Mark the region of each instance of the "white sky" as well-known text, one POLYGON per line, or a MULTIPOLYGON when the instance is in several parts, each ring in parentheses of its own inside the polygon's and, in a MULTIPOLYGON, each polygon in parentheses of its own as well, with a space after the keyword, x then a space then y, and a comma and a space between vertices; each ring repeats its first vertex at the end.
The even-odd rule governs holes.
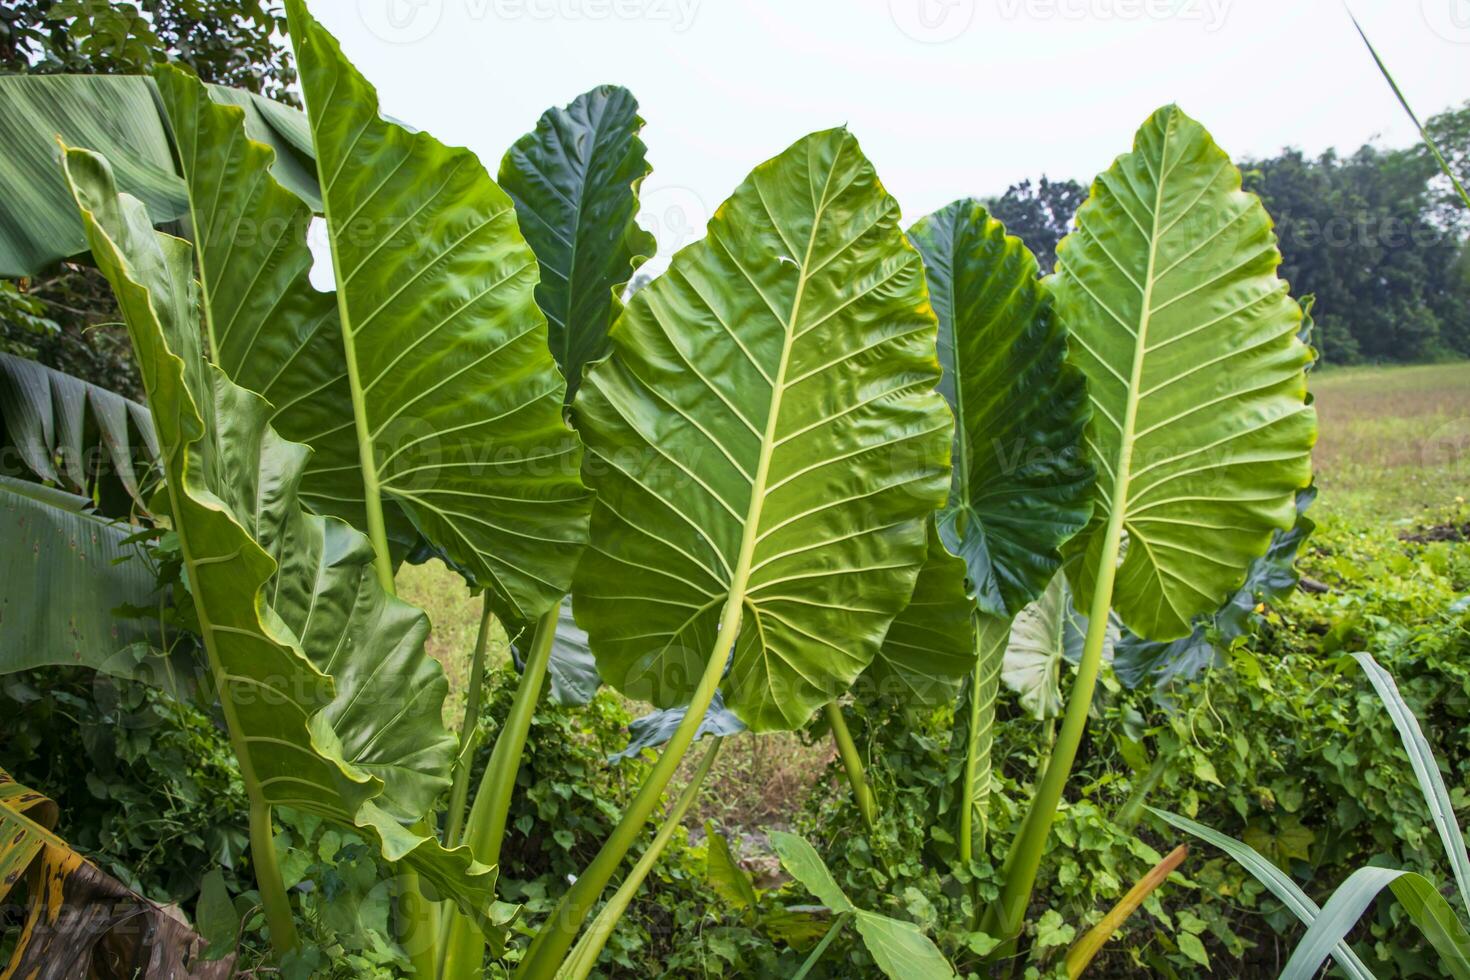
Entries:
MULTIPOLYGON (((1010 183, 1043 173, 1087 181, 1130 145, 1133 132, 1154 108, 1173 100, 1205 124, 1232 157, 1263 156, 1290 144, 1313 154, 1331 146, 1350 151, 1368 140, 1407 146, 1416 136, 1363 48, 1339 0, 316 0, 313 12, 341 40, 348 55, 379 88, 384 112, 477 152, 493 175, 505 148, 533 126, 542 111, 602 82, 622 83, 639 98, 653 174, 644 185, 644 220, 660 237, 660 260, 701 233, 705 219, 752 167, 810 131, 847 123, 910 221, 961 196, 1000 193, 1010 183)), ((1354 0, 1355 11, 1422 119, 1470 97, 1470 0, 1354 0)))

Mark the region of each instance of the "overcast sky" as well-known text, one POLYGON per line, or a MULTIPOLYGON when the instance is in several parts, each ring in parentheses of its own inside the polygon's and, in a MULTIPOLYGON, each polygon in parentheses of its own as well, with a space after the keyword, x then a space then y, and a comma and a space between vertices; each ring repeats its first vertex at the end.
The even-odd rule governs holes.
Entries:
MULTIPOLYGON (((1000 193, 1011 183, 1043 173, 1086 181, 1129 147, 1134 130, 1154 108, 1173 100, 1205 124, 1232 157, 1267 155, 1289 144, 1314 154, 1332 146, 1349 151, 1369 140, 1405 146, 1416 136, 1357 38, 1340 0, 318 0, 312 8, 380 91, 383 111, 477 152, 493 175, 503 151, 547 109, 605 81, 627 86, 640 101, 653 174, 644 185, 644 220, 660 238, 660 260, 701 233, 705 219, 752 167, 810 131, 847 123, 910 221, 961 196, 1000 193)), ((1356 0, 1353 8, 1422 118, 1470 98, 1470 0, 1356 0)))

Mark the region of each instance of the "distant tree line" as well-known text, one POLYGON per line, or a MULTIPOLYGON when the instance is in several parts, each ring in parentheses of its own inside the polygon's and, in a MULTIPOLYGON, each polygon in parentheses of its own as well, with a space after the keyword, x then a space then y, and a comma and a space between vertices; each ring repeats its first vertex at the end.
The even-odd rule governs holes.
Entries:
MULTIPOLYGON (((1368 144, 1348 156, 1331 150, 1312 158, 1293 148, 1269 158, 1241 162, 1245 188, 1260 195, 1276 222, 1283 259, 1281 271, 1296 295, 1315 294, 1316 342, 1327 361, 1343 364, 1371 361, 1421 361, 1470 356, 1470 217, 1424 146, 1390 150, 1368 144)), ((1068 231, 1068 217, 1085 197, 1087 188, 1073 180, 1055 181, 1043 176, 1038 182, 1024 181, 986 202, 992 212, 1035 251, 1044 273, 1052 270, 1056 245, 1068 231)), ((1462 180, 1470 179, 1470 103, 1432 118, 1426 127, 1462 180)))
MULTIPOLYGON (((1313 159, 1292 148, 1267 159, 1241 161, 1245 187, 1261 196, 1276 222, 1284 259, 1281 271, 1296 295, 1316 294, 1317 345, 1329 362, 1414 361, 1470 356, 1470 218, 1423 146, 1388 150, 1369 144, 1346 156, 1330 150, 1313 159)), ((243 87, 296 105, 294 65, 280 39, 285 29, 279 0, 142 0, 138 5, 111 0, 12 0, 0 8, 0 73, 145 72, 158 60, 188 63, 203 79, 243 87)), ((105 282, 86 265, 69 265, 44 278, 20 282, 0 281, 0 347, 127 393, 137 393, 136 373, 105 282)), ((1056 247, 1088 189, 1074 180, 1042 178, 1020 182, 986 202, 992 212, 1032 248, 1045 274, 1052 270, 1056 247)), ((1427 127, 1455 171, 1470 182, 1470 103, 1430 119, 1427 127)), ((648 278, 635 276, 634 289, 648 278)))

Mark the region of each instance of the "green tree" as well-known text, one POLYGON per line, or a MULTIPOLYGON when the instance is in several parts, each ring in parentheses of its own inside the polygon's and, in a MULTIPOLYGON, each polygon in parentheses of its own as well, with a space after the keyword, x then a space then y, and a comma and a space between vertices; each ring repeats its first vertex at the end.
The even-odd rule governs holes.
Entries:
POLYGON ((247 89, 290 104, 300 105, 291 88, 297 78, 288 49, 279 42, 285 31, 284 15, 278 4, 256 0, 142 0, 140 5, 99 0, 16 0, 0 13, 0 73, 143 73, 162 60, 185 64, 206 81, 247 89))
POLYGON ((1369 145, 1344 158, 1331 150, 1312 160, 1293 148, 1245 167, 1244 186, 1260 195, 1275 218, 1283 257, 1282 273, 1298 294, 1316 294, 1317 342, 1327 360, 1343 364, 1359 360, 1410 361, 1470 354, 1470 292, 1465 279, 1461 225, 1446 219, 1434 181, 1439 168, 1421 149, 1387 150, 1369 145))
POLYGON ((1042 275, 1049 274, 1054 268, 1056 246, 1071 229, 1072 216, 1087 196, 1087 188, 1073 180, 1053 181, 1043 174, 1035 186, 1029 179, 1010 186, 1003 195, 987 200, 986 205, 990 213, 1004 224, 1008 232, 1020 238, 1034 254, 1042 275))

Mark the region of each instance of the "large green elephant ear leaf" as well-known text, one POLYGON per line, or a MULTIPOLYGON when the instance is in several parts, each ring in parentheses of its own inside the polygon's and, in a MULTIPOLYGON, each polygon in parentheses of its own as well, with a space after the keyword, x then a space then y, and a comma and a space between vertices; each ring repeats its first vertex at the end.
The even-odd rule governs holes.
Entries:
MULTIPOLYGON (((277 158, 273 148, 249 138, 243 108, 216 103, 199 79, 170 64, 155 68, 155 82, 179 150, 203 300, 203 316, 211 359, 237 384, 261 395, 272 405, 270 423, 284 438, 312 446, 301 488, 302 501, 317 513, 339 517, 361 530, 368 527, 360 458, 336 300, 331 294, 318 292, 307 280, 313 260, 305 242, 312 211, 306 203, 279 183, 270 170, 277 158)), ((403 556, 417 537, 402 509, 390 501, 383 505, 385 529, 395 559, 403 556)))
POLYGON ((943 501, 953 420, 936 391, 935 328, 919 259, 898 228, 898 210, 850 133, 841 128, 810 135, 756 169, 711 219, 706 239, 680 251, 667 272, 635 295, 611 332, 612 354, 588 369, 573 410, 588 448, 587 480, 596 491, 591 546, 577 570, 573 599, 604 678, 622 691, 666 707, 688 702, 706 666, 734 646, 723 688, 726 703, 755 731, 797 728, 820 706, 841 694, 873 659, 894 615, 908 602, 926 550, 924 517, 943 501), (731 624, 717 643, 719 620, 731 624))
POLYGON ((1161 108, 1139 129, 1133 148, 1097 179, 1077 217, 1078 230, 1060 244, 1053 290, 1072 339, 1072 358, 1086 376, 1093 410, 1087 438, 1100 468, 1093 521, 1068 547, 1080 560, 1067 565, 1085 608, 1090 608, 1105 542, 1127 532, 1126 554, 1116 570, 1113 605, 1128 628, 1148 639, 1169 640, 1189 634, 1194 616, 1213 611, 1241 584, 1250 561, 1266 551, 1274 529, 1289 529, 1295 519, 1294 494, 1310 481, 1310 451, 1316 435, 1315 413, 1305 402, 1310 351, 1297 337, 1302 313, 1275 272, 1280 261, 1271 221, 1257 197, 1241 190, 1239 172, 1204 129, 1175 106, 1161 108))
POLYGON ((269 407, 261 397, 236 385, 202 355, 189 243, 154 231, 140 201, 117 193, 107 161, 85 150, 68 150, 65 166, 99 267, 112 283, 129 330, 163 453, 169 505, 210 668, 247 789, 256 803, 288 805, 376 834, 388 859, 404 859, 488 926, 495 871, 475 863, 466 847, 451 851, 405 827, 426 813, 447 784, 456 744, 439 719, 447 686, 440 668, 423 651, 427 617, 383 590, 373 572, 373 550, 364 537, 338 521, 309 514, 300 506, 299 487, 309 449, 284 440, 268 425, 269 407))
MULTIPOLYGON (((1265 554, 1250 563, 1243 585, 1212 615, 1198 619, 1192 632, 1186 637, 1166 642, 1146 640, 1128 631, 1117 641, 1117 655, 1113 663, 1114 673, 1125 686, 1135 688, 1149 680, 1161 690, 1180 680, 1191 680, 1206 669, 1224 662, 1224 651, 1238 638, 1253 630, 1262 617, 1256 611, 1260 603, 1275 603, 1296 589, 1299 579, 1295 565, 1299 551, 1317 526, 1306 513, 1316 496, 1316 488, 1310 487, 1296 494, 1297 519, 1291 530, 1273 532, 1271 543, 1265 554)), ((1303 304, 1304 317, 1308 314, 1309 304, 1303 304)))
MULTIPOLYGON (((1061 544, 1085 524, 1091 509, 1092 466, 1083 458, 1082 439, 1088 409, 1082 376, 1067 361, 1067 339, 1031 253, 975 200, 960 200, 916 222, 908 236, 922 256, 938 324, 938 353, 944 371, 940 387, 957 419, 951 493, 939 517, 940 542, 934 540, 911 607, 897 617, 872 671, 880 675, 891 667, 905 678, 922 703, 944 695, 976 661, 977 651, 970 613, 975 608, 1006 621, 1040 593, 1061 563, 1061 544)), ((998 663, 988 663, 972 692, 993 708, 998 663)), ((990 728, 989 711, 977 720, 976 731, 990 728)), ((994 643, 983 648, 999 655, 994 643)))
POLYGON ((570 402, 580 381, 583 366, 608 352, 607 332, 622 307, 617 296, 630 277, 635 261, 653 255, 655 238, 636 223, 639 184, 651 171, 639 133, 643 125, 634 96, 620 86, 604 85, 578 96, 570 105, 544 112, 534 131, 517 140, 501 162, 497 181, 513 199, 521 231, 538 259, 541 274, 535 298, 547 318, 551 351, 567 381, 566 399, 570 402))
POLYGON ((934 519, 927 521, 928 537, 926 558, 917 577, 912 598, 893 621, 876 656, 862 676, 857 689, 861 695, 895 696, 908 705, 931 706, 950 701, 975 665, 977 654, 974 629, 975 599, 966 589, 966 573, 963 561, 949 553, 941 539, 934 519))
POLYGON ((922 255, 939 326, 938 352, 944 372, 941 388, 957 419, 951 494, 940 517, 940 531, 950 550, 964 559, 980 609, 994 615, 1013 616, 1041 593, 1062 563, 1061 545, 1088 522, 1094 473, 1081 444, 1088 412, 1084 378, 1067 361, 1067 336, 1031 252, 979 203, 969 199, 955 202, 916 223, 908 235, 922 255))
POLYGON ((590 498, 578 477, 581 445, 561 414, 565 386, 548 350, 546 321, 536 305, 537 260, 519 232, 512 200, 491 179, 473 154, 382 119, 376 92, 299 0, 286 3, 316 155, 340 318, 341 356, 353 412, 339 423, 353 431, 360 463, 343 481, 365 491, 366 529, 382 551, 386 546, 380 500, 397 503, 427 539, 492 595, 503 618, 530 619, 560 601, 585 541, 590 498))

